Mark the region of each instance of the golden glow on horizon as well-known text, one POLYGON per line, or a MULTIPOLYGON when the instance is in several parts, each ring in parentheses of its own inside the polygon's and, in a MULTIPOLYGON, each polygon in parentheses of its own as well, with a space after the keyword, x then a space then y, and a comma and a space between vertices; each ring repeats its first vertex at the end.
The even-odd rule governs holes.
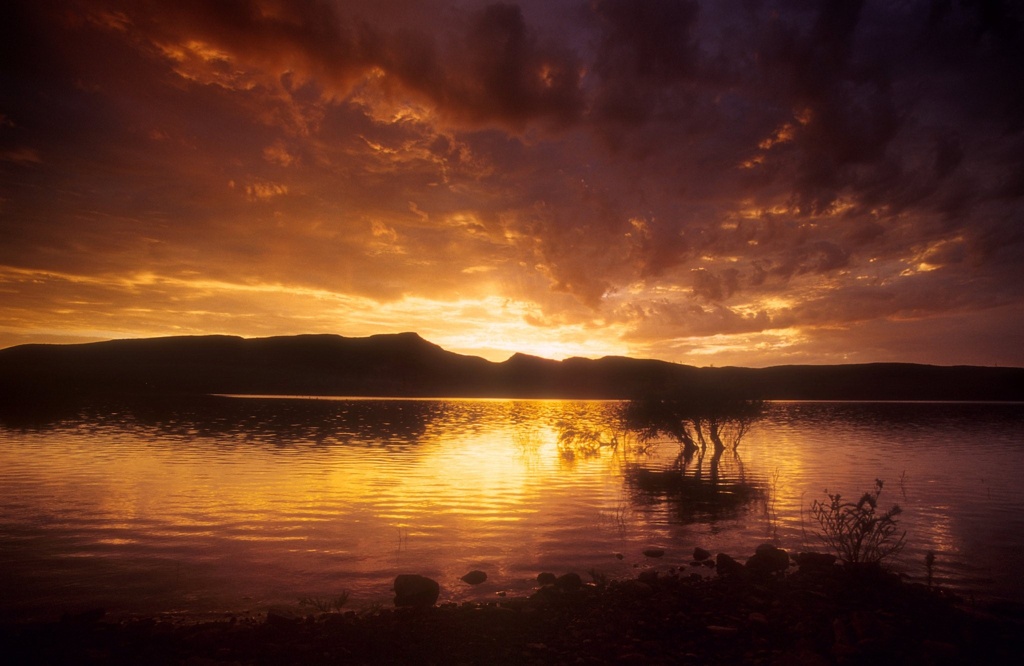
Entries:
MULTIPOLYGON (((761 366, 800 361, 799 351, 813 345, 816 337, 843 333, 842 327, 829 329, 826 322, 796 325, 791 316, 804 303, 821 300, 836 286, 813 279, 790 296, 767 296, 732 306, 729 312, 740 317, 736 332, 716 333, 700 321, 718 319, 721 309, 688 310, 676 324, 657 324, 657 309, 670 301, 664 299, 690 287, 637 283, 625 294, 611 294, 605 299, 614 317, 598 322, 549 316, 540 304, 524 299, 479 295, 453 299, 404 296, 386 301, 306 286, 275 283, 241 283, 197 277, 160 275, 151 271, 102 276, 0 267, 0 290, 8 291, 7 319, 0 327, 0 348, 30 342, 67 343, 175 335, 229 334, 252 338, 315 332, 353 337, 412 331, 449 351, 501 362, 518 352, 556 360, 574 357, 626 356, 657 359, 693 365, 734 365, 761 366), (646 310, 638 310, 634 302, 647 302, 646 310)), ((821 354, 819 362, 852 362, 858 359, 855 348, 821 354)), ((486 267, 466 267, 475 280, 490 273, 486 267)), ((899 321, 915 321, 929 313, 901 315, 899 321)))
POLYGON ((146 271, 128 276, 98 277, 0 267, 0 283, 18 281, 46 292, 54 304, 52 321, 38 315, 0 327, 0 332, 17 341, 20 336, 40 335, 49 338, 64 335, 69 341, 171 335, 196 335, 214 332, 256 337, 302 333, 333 333, 355 338, 381 333, 413 331, 448 350, 501 361, 518 352, 559 360, 572 356, 628 355, 629 347, 617 341, 622 329, 610 325, 600 337, 583 325, 540 326, 536 304, 497 296, 444 301, 410 296, 385 302, 312 288, 271 283, 242 284, 223 281, 161 276, 146 271), (101 291, 97 299, 73 298, 64 302, 55 295, 74 292, 84 287, 101 291), (112 326, 106 330, 90 325, 89 310, 101 308, 112 326), (153 307, 135 306, 140 292, 153 307), (302 331, 296 331, 294 321, 303 321, 302 331))
POLYGON ((772 354, 783 352, 788 348, 794 346, 802 339, 803 335, 798 329, 792 328, 765 331, 755 335, 747 334, 736 334, 730 335, 720 334, 698 338, 692 338, 688 341, 693 347, 688 353, 694 357, 703 358, 718 356, 728 358, 732 355, 740 356, 753 350, 759 353, 772 354))
MULTIPOLYGON (((1012 229, 1023 200, 1006 181, 1018 130, 999 128, 971 98, 1000 100, 1016 79, 996 61, 983 81, 961 66, 922 56, 919 72, 902 66, 898 48, 875 59, 882 76, 859 79, 839 58, 808 79, 792 58, 764 57, 764 25, 791 24, 799 52, 816 53, 825 15, 784 5, 733 16, 667 3, 640 15, 591 3, 577 13, 471 3, 288 2, 261 0, 242 13, 204 8, 202 4, 89 2, 22 4, 24 40, 40 58, 7 64, 12 91, 0 113, 4 253, 0 260, 0 344, 192 334, 263 336, 329 332, 353 337, 412 330, 443 347, 500 361, 517 351, 547 357, 630 355, 687 363, 831 362, 835 359, 1021 365, 1021 346, 1014 343, 1024 303, 1013 286, 1020 248, 1012 229), (662 25, 686 25, 696 40, 728 30, 743 38, 680 51, 662 25), (762 77, 730 76, 753 56, 775 86, 764 86, 762 77), (959 76, 911 76, 916 73, 952 68, 959 76), (953 335, 972 344, 939 344, 953 335), (910 86, 921 95, 891 95, 910 86)), ((880 3, 846 56, 858 62, 878 39, 911 34, 909 17, 880 3)))
MULTIPOLYGON (((95 298, 78 298, 62 307, 54 307, 55 317, 48 325, 15 320, 0 329, 0 339, 13 345, 35 336, 57 341, 90 341, 115 338, 223 333, 254 337, 308 333, 330 333, 353 337, 412 331, 447 350, 500 362, 517 352, 558 360, 570 357, 639 356, 693 364, 743 364, 744 355, 782 353, 806 340, 806 335, 794 327, 733 334, 677 335, 668 339, 668 346, 653 351, 640 340, 629 341, 629 325, 605 322, 599 330, 585 323, 547 322, 535 303, 494 296, 445 300, 408 296, 390 301, 344 295, 327 290, 280 284, 243 283, 161 276, 145 271, 128 276, 84 277, 71 274, 0 268, 0 280, 21 280, 47 292, 50 298, 61 290, 98 290, 95 298), (100 307, 111 326, 105 330, 94 325, 88 311, 100 307), (151 307, 135 306, 141 296, 151 307), (295 331, 295 321, 303 321, 301 331, 295 331)), ((796 305, 791 299, 772 297, 733 308, 737 313, 754 319, 764 310, 770 315, 796 305)))

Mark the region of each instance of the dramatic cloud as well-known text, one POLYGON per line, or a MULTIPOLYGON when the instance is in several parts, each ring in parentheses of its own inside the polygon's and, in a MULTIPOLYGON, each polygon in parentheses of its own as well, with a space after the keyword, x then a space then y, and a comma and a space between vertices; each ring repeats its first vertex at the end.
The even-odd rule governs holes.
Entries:
POLYGON ((315 332, 360 335, 413 329, 449 349, 501 359, 516 350, 550 356, 628 354, 704 365, 895 360, 1024 365, 1024 289, 1018 276, 1024 255, 1024 16, 1018 2, 808 2, 776 0, 582 0, 493 3, 464 0, 181 0, 14 0, 0 10, 5 32, 0 49, 0 344, 215 332, 250 336, 315 332))

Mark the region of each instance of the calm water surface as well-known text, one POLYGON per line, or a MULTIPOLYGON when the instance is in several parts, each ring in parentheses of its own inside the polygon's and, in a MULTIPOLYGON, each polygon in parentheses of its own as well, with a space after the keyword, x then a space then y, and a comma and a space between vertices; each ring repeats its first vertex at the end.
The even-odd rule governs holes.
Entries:
POLYGON ((923 580, 925 553, 936 553, 935 581, 975 599, 1024 602, 1024 404, 773 403, 733 451, 691 459, 683 472, 667 473, 680 448, 667 439, 642 452, 617 423, 619 403, 485 400, 318 400, 212 397, 157 409, 96 409, 34 423, 0 423, 0 618, 42 617, 100 606, 112 613, 253 613, 278 605, 297 607, 299 597, 329 597, 349 590, 351 609, 391 603, 391 582, 397 573, 422 573, 440 581, 443 601, 478 600, 531 591, 539 571, 626 576, 641 568, 685 565, 694 546, 745 557, 763 540, 794 550, 820 547, 807 509, 827 488, 853 498, 884 478, 883 507, 899 502, 908 545, 894 566, 909 576, 923 580), (458 578, 473 568, 488 572, 488 582, 472 588, 458 578), (663 560, 644 558, 644 548, 666 548, 663 560))

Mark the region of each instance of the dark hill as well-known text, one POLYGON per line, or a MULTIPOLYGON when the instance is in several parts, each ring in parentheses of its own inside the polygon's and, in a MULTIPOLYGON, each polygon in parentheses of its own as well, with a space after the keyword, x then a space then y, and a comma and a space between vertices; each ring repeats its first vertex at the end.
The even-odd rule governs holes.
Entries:
POLYGON ((449 352, 413 333, 355 338, 327 335, 307 335, 253 339, 225 336, 177 337, 116 341, 71 345, 26 345, 0 350, 0 396, 7 404, 44 399, 118 395, 157 395, 215 393, 322 395, 477 397, 627 398, 670 393, 700 395, 710 391, 768 399, 893 400, 1024 400, 1024 368, 947 367, 907 364, 877 364, 822 366, 783 366, 768 368, 699 368, 652 360, 611 357, 595 360, 579 358, 555 361, 517 353, 502 364, 449 352))

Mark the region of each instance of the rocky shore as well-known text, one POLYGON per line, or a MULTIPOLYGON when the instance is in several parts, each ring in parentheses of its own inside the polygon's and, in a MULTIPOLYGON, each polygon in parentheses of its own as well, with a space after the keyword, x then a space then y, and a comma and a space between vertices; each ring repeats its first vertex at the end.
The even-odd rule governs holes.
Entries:
POLYGON ((271 613, 257 620, 231 617, 220 621, 183 624, 152 618, 110 622, 97 612, 51 622, 0 626, 0 643, 7 664, 182 664, 192 666, 219 664, 624 664, 1019 664, 1024 651, 1020 622, 1007 618, 984 617, 961 608, 948 594, 876 569, 848 571, 825 556, 790 556, 783 551, 765 545, 743 563, 721 553, 716 559, 697 548, 693 559, 663 571, 647 570, 632 580, 584 582, 578 574, 542 575, 537 591, 528 598, 502 598, 488 604, 434 604, 433 583, 417 589, 415 575, 397 584, 413 593, 393 608, 327 613, 303 617, 271 613), (701 565, 715 565, 715 576, 696 575, 701 565))

